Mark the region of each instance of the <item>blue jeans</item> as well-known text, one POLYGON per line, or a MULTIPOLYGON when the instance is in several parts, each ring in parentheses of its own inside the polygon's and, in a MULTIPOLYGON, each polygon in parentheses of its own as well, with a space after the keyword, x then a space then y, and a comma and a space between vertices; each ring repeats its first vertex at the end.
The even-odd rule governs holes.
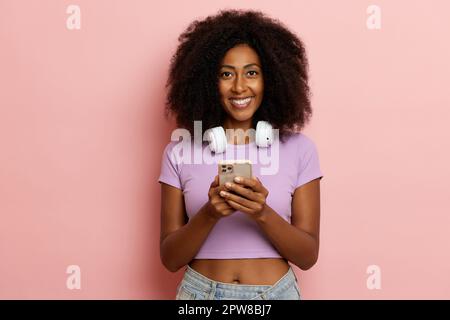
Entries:
POLYGON ((189 266, 187 266, 184 276, 177 289, 176 300, 301 300, 300 291, 298 286, 296 277, 291 267, 286 274, 273 285, 246 285, 226 283, 215 281, 204 276, 193 269, 189 266))

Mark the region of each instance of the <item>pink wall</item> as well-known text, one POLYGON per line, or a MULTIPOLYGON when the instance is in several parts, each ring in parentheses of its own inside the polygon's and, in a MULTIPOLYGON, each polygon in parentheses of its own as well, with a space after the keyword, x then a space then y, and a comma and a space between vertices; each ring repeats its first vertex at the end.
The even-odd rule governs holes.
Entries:
POLYGON ((260 9, 281 20, 301 36, 306 43, 310 60, 314 116, 305 132, 317 143, 323 172, 321 250, 319 263, 306 273, 297 269, 304 299, 450 298, 450 207, 449 203, 450 159, 450 101, 448 85, 450 81, 449 6, 447 1, 277 1, 192 1, 181 9, 179 1, 105 1, 23 1, 1 0, 0 8, 0 298, 117 299, 171 299, 182 273, 172 274, 163 268, 159 259, 159 218, 160 190, 157 180, 162 149, 168 141, 173 125, 163 119, 164 88, 170 57, 177 45, 177 38, 191 20, 214 13, 220 8, 249 8, 260 9), (68 30, 66 9, 73 3, 81 8, 81 30, 68 30), (66 285, 68 265, 78 265, 81 269, 81 289, 69 290, 66 285), (369 14, 365 11, 373 3, 381 8, 381 30, 369 30, 366 25, 369 14), (372 265, 380 266, 381 289, 369 289, 367 268, 372 265))

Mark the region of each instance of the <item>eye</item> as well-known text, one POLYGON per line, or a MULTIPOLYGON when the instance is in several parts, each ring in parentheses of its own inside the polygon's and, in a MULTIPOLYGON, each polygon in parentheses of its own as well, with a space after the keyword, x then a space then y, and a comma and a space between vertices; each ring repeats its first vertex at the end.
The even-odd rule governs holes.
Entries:
POLYGON ((229 72, 222 72, 220 75, 220 77, 223 77, 224 74, 232 74, 229 72))
MULTIPOLYGON (((223 79, 225 74, 225 78, 231 78, 228 76, 226 76, 227 74, 232 75, 232 73, 227 71, 223 71, 225 72, 220 73, 220 77, 223 79)), ((258 72, 254 70, 251 70, 246 73, 251 75, 249 76, 255 76, 259 73, 258 72)))

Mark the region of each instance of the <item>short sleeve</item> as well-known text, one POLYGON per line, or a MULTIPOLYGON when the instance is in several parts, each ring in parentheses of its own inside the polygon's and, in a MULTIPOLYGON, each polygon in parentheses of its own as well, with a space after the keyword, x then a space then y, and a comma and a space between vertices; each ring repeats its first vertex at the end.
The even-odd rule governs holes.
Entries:
POLYGON ((166 147, 163 153, 161 163, 161 169, 159 178, 157 182, 162 182, 180 189, 182 189, 181 185, 180 174, 180 170, 179 165, 175 159, 172 153, 173 148, 174 144, 170 142, 166 147))
POLYGON ((296 188, 297 188, 315 179, 323 177, 320 167, 319 159, 317 149, 314 142, 310 139, 303 135, 304 138, 301 144, 300 149, 300 157, 299 170, 297 179, 296 188))

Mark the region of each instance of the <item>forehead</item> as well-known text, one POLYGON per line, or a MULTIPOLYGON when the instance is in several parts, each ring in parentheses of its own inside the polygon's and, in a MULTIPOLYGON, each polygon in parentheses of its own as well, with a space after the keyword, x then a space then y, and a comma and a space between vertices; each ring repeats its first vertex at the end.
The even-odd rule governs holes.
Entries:
POLYGON ((260 64, 260 61, 258 55, 254 49, 247 45, 239 45, 234 47, 227 51, 222 61, 223 64, 229 64, 239 66, 243 66, 252 63, 256 63, 260 64))

